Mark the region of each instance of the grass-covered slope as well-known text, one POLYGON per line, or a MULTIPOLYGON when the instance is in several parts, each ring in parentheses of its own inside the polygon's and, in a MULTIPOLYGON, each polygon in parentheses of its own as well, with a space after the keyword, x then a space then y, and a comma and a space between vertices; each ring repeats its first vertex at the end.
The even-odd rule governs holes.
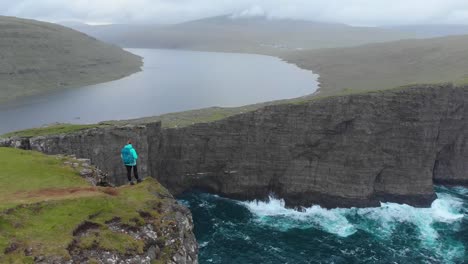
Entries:
POLYGON ((27 129, 8 133, 1 135, 0 134, 0 138, 21 137, 31 137, 51 135, 66 134, 88 129, 92 128, 103 127, 107 124, 89 124, 85 125, 75 124, 55 124, 53 125, 37 128, 27 129))
POLYGON ((320 75, 319 79, 322 95, 328 95, 346 92, 350 92, 387 89, 411 84, 453 82, 459 84, 465 84, 468 80, 468 35, 419 40, 406 40, 377 44, 371 44, 357 47, 320 50, 300 51, 282 55, 283 59, 296 64, 302 68, 311 70, 320 75))
MULTIPOLYGON (((126 233, 117 231, 109 223, 135 229, 147 225, 152 225, 157 232, 174 223, 164 221, 172 212, 163 209, 166 202, 165 197, 171 197, 164 188, 154 180, 149 179, 138 185, 115 188, 92 187, 72 168, 64 164, 68 158, 48 156, 35 152, 4 148, 0 148, 0 165, 2 169, 0 173, 0 263, 33 263, 35 258, 68 260, 74 258, 73 254, 83 254, 90 250, 102 250, 124 255, 135 255, 143 253, 145 242, 126 233)), ((162 248, 161 258, 170 257, 172 248, 162 248)), ((159 233, 160 244, 164 245, 164 235, 159 233)))
POLYGON ((141 58, 113 45, 104 43, 77 31, 59 25, 31 20, 0 16, 0 103, 23 96, 34 95, 56 89, 80 86, 114 80, 139 71, 142 64, 141 58))

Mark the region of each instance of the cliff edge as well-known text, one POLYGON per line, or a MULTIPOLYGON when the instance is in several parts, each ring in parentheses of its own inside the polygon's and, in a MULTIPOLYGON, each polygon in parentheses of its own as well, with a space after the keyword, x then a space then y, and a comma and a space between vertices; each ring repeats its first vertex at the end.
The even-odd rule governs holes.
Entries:
POLYGON ((289 206, 306 206, 317 204, 328 207, 378 206, 380 202, 396 202, 419 206, 429 206, 436 196, 433 187, 433 182, 449 184, 468 184, 468 106, 468 87, 456 87, 450 84, 437 85, 418 85, 389 90, 311 100, 292 104, 273 105, 251 112, 230 117, 216 122, 196 124, 180 128, 161 128, 160 123, 132 126, 96 128, 69 134, 23 138, 2 139, 0 144, 38 150, 50 154, 67 153, 89 158, 92 162, 110 173, 111 181, 117 184, 125 183, 125 176, 117 153, 127 138, 133 138, 141 155, 143 172, 154 177, 175 194, 196 188, 230 197, 242 199, 262 199, 273 193, 284 199, 289 206))
POLYGON ((110 187, 95 186, 89 183, 106 183, 107 175, 90 164, 88 160, 65 156, 46 156, 36 152, 4 148, 0 148, 0 164, 3 168, 0 177, 0 263, 41 263, 45 264, 80 263, 197 263, 198 248, 193 232, 193 224, 190 211, 176 202, 169 192, 153 179, 147 179, 136 186, 110 187))

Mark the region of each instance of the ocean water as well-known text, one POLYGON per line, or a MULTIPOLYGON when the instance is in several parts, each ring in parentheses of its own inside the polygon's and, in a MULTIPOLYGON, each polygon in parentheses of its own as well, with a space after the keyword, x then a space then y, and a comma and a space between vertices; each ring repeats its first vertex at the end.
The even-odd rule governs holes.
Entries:
POLYGON ((377 208, 325 209, 318 206, 313 206, 300 212, 284 207, 284 201, 270 197, 269 202, 242 202, 204 193, 187 193, 178 200, 191 209, 194 219, 196 236, 200 246, 200 263, 292 263, 468 263, 468 189, 460 187, 436 187, 437 197, 430 208, 416 208, 406 205, 391 203, 383 203, 377 208))

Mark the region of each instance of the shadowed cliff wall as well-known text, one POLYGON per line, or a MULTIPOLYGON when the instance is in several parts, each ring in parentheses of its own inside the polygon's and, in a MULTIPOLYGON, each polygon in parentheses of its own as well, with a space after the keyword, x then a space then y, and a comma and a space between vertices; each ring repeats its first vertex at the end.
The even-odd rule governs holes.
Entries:
POLYGON ((467 141, 468 89, 447 84, 420 86, 409 88, 327 98, 298 104, 268 106, 259 110, 231 117, 220 121, 173 129, 161 129, 160 124, 131 127, 96 129, 68 135, 32 138, 26 141, 32 149, 54 154, 58 153, 75 154, 79 157, 91 158, 92 162, 110 173, 115 184, 126 183, 125 172, 120 160, 120 149, 128 137, 135 139, 135 146, 141 155, 140 170, 142 175, 151 175, 176 194, 194 188, 198 188, 230 197, 244 199, 265 198, 272 192, 285 199, 289 206, 317 204, 329 207, 344 206, 376 206, 381 201, 403 202, 417 206, 428 206, 434 200, 433 181, 448 184, 468 184, 468 145, 467 141))
POLYGON ((418 206, 428 206, 435 197, 433 189, 433 176, 436 181, 447 183, 464 183, 468 182, 467 109, 468 89, 444 85, 440 86, 422 86, 413 88, 329 98, 296 105, 279 105, 266 107, 257 111, 236 116, 217 122, 196 125, 178 129, 164 129, 153 162, 157 162, 150 173, 176 193, 195 187, 236 198, 247 199, 266 197, 271 191, 284 198, 289 205, 307 205, 318 203, 329 207, 340 206, 363 206, 378 205, 380 201, 404 202, 418 206))

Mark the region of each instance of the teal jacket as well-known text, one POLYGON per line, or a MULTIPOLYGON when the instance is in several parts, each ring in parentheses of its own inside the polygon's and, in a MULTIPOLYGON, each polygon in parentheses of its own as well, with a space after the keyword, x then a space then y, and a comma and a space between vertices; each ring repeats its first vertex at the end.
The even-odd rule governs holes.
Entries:
POLYGON ((121 156, 122 160, 126 166, 135 166, 138 158, 138 155, 136 151, 131 144, 126 144, 128 145, 125 145, 121 152, 121 156))

